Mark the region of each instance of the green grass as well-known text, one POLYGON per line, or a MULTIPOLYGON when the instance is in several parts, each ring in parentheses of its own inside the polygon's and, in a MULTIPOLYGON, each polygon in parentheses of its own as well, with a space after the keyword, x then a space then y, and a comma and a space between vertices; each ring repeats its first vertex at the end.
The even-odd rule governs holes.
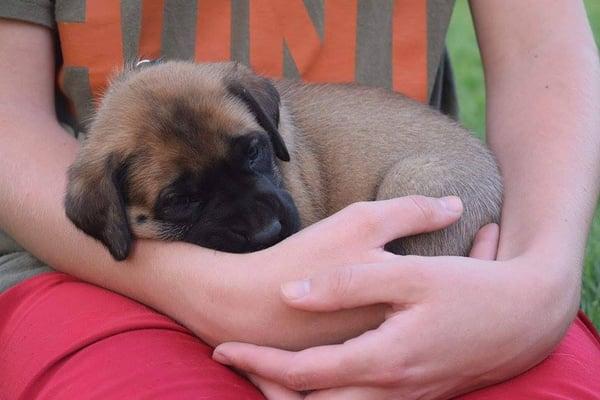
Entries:
MULTIPOLYGON (((460 109, 460 117, 463 123, 481 137, 485 135, 485 98, 482 68, 474 31, 468 5, 466 0, 458 0, 453 15, 447 41, 455 73, 460 109)), ((582 307, 598 328, 600 328, 600 205, 596 212, 588 241, 584 265, 582 299, 582 307)), ((585 3, 597 43, 600 44, 600 0, 587 0, 585 3)))

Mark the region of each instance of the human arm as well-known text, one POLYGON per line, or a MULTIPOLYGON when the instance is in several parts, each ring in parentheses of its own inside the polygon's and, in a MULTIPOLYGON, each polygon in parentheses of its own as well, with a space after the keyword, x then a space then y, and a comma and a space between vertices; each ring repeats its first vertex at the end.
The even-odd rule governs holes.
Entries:
MULTIPOLYGON (((135 299, 173 317, 209 342, 217 342, 228 337, 284 344, 282 337, 289 341, 301 340, 297 324, 304 318, 298 314, 276 313, 277 305, 262 305, 266 293, 255 293, 258 271, 251 272, 253 265, 260 265, 260 259, 215 252, 189 245, 138 240, 131 260, 121 263, 115 262, 99 243, 77 230, 65 216, 63 205, 66 172, 78 148, 78 142, 61 128, 54 115, 54 60, 52 38, 49 30, 33 25, 3 20, 0 32, 0 54, 5 55, 0 60, 0 185, 3 189, 0 193, 0 226, 35 256, 57 269, 135 299), (257 320, 266 319, 269 313, 280 316, 279 328, 263 332, 264 326, 253 326, 244 307, 252 306, 257 320)), ((276 299, 278 284, 270 281, 262 285, 276 284, 272 292, 276 299)), ((370 324, 368 316, 361 323, 370 324)))
MULTIPOLYGON (((57 121, 54 108, 54 48, 50 29, 26 23, 0 19, 0 84, 0 199, 0 228, 6 231, 31 253, 56 269, 128 296, 168 314, 193 329, 192 323, 211 319, 210 311, 219 307, 219 303, 194 320, 185 307, 183 296, 195 283, 191 278, 202 279, 202 287, 198 287, 197 304, 205 304, 221 290, 225 290, 226 283, 219 276, 225 277, 228 266, 233 265, 224 254, 216 254, 187 246, 167 245, 163 243, 140 242, 133 261, 125 263, 116 263, 100 244, 79 231, 67 220, 62 203, 66 184, 66 170, 74 158, 79 146, 77 140, 67 133, 57 121), (197 270, 195 274, 190 270, 194 265, 197 270), (216 272, 221 265, 222 271, 216 272)), ((203 328, 197 334, 219 335, 210 329, 203 328)))
POLYGON ((600 181, 600 70, 597 48, 587 20, 583 2, 567 0, 550 2, 490 1, 471 0, 471 5, 484 65, 487 95, 487 137, 501 167, 505 183, 501 236, 498 256, 499 260, 522 259, 524 272, 515 276, 525 291, 531 281, 543 284, 536 293, 543 306, 536 310, 535 322, 541 335, 531 351, 543 355, 552 349, 572 320, 579 305, 582 263, 590 222, 596 206, 600 181))
MULTIPOLYGON (((403 340, 380 341, 378 350, 390 363, 368 357, 376 350, 360 352, 365 356, 356 363, 370 368, 370 376, 358 374, 343 383, 333 378, 336 369, 330 365, 317 370, 314 365, 325 365, 314 350, 311 358, 273 358, 272 351, 233 344, 218 348, 228 359, 228 363, 298 390, 341 386, 347 388, 367 382, 372 386, 388 388, 396 383, 406 398, 445 398, 507 379, 531 367, 546 357, 563 335, 578 308, 583 250, 600 183, 600 90, 598 57, 581 2, 567 1, 546 2, 498 1, 471 1, 485 64, 488 93, 488 138, 503 171, 505 190, 498 262, 476 262, 484 275, 465 260, 428 261, 417 260, 421 271, 413 277, 403 273, 403 280, 426 280, 421 294, 396 300, 406 304, 404 321, 397 329, 403 340), (265 367, 277 364, 279 374, 270 374, 265 367), (401 355, 389 350, 402 347, 401 355)), ((414 266, 410 259, 396 260, 395 267, 399 273, 414 266)), ((319 309, 302 302, 289 302, 293 306, 306 309, 319 309)), ((398 281, 398 293, 405 284, 398 281)), ((352 367, 346 357, 346 370, 352 367)))
MULTIPOLYGON (((372 218, 372 211, 381 209, 373 204, 351 209, 335 226, 323 225, 267 250, 249 255, 226 254, 183 243, 170 243, 142 240, 137 241, 130 259, 117 263, 99 243, 76 229, 65 216, 63 205, 66 171, 78 148, 78 142, 61 128, 54 115, 54 82, 52 37, 49 30, 29 24, 0 20, 0 110, 0 213, 0 226, 31 253, 56 269, 137 300, 175 318, 209 343, 218 343, 224 340, 241 340, 292 348, 342 340, 374 326, 383 319, 383 307, 378 307, 324 315, 316 315, 290 309, 279 299, 280 282, 305 276, 309 272, 336 266, 346 262, 380 261, 388 255, 380 248, 385 242, 383 235, 377 243, 366 240, 384 230, 378 220, 391 221, 399 228, 403 221, 389 218, 397 209, 388 209, 388 216, 372 218), (339 235, 341 229, 354 235, 339 235)), ((458 218, 458 213, 430 225, 430 229, 440 228, 458 218)))

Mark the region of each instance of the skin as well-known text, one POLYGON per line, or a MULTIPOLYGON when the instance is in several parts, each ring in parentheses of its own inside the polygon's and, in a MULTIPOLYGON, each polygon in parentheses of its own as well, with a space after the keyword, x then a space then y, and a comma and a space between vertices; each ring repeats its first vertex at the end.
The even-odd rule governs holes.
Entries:
POLYGON ((309 281, 315 292, 299 300, 285 299, 292 307, 309 310, 330 310, 379 302, 401 308, 376 330, 335 348, 313 348, 297 354, 233 343, 217 347, 214 359, 259 375, 255 379, 272 398, 301 398, 280 385, 296 390, 323 389, 305 397, 311 399, 368 399, 391 398, 414 399, 443 399, 503 380, 538 363, 552 350, 570 324, 579 304, 582 259, 589 226, 598 194, 600 149, 600 72, 598 57, 582 3, 569 0, 540 3, 515 0, 471 1, 486 74, 488 130, 489 144, 497 156, 505 180, 505 196, 497 261, 441 258, 418 260, 419 273, 406 278, 405 270, 414 266, 414 260, 405 258, 383 263, 376 268, 350 267, 334 274, 316 275, 309 281), (424 276, 426 282, 418 293, 406 293, 406 280, 417 282, 424 276), (373 294, 369 287, 353 283, 365 280, 389 290, 373 294), (345 367, 343 377, 338 371, 341 362, 345 367), (426 326, 428 335, 421 335, 426 326))
MULTIPOLYGON (((53 63, 50 34, 42 28, 12 22, 0 22, 0 54, 9 55, 0 59, 0 183, 0 226, 31 252, 55 268, 133 298, 175 318, 212 344, 233 340, 281 348, 296 349, 344 340, 381 323, 389 306, 350 310, 340 314, 307 313, 285 304, 279 290, 281 283, 348 266, 379 264, 373 275, 390 267, 407 271, 401 284, 414 287, 413 297, 385 300, 410 306, 401 322, 408 328, 403 337, 401 355, 393 360, 397 375, 373 365, 372 375, 384 375, 386 384, 378 388, 375 398, 388 396, 387 389, 403 380, 410 380, 403 398, 442 398, 506 379, 542 361, 561 338, 577 310, 583 249, 598 190, 600 150, 598 58, 581 3, 566 0, 545 3, 499 0, 472 3, 485 66, 488 95, 488 138, 503 170, 506 193, 497 262, 467 258, 392 258, 380 249, 381 231, 393 213, 381 203, 358 204, 328 220, 267 250, 244 256, 212 252, 188 245, 138 241, 131 260, 117 265, 99 244, 74 229, 63 214, 62 200, 66 168, 73 160, 78 144, 57 125, 52 108, 53 63)), ((324 371, 314 372, 290 368, 289 359, 276 364, 287 373, 280 383, 292 388, 360 387, 367 380, 357 367, 353 382, 338 382, 324 371)), ((422 230, 439 228, 459 216, 433 212, 432 200, 413 198, 417 205, 398 214, 408 218, 428 209, 422 230)), ((379 351, 391 356, 391 342, 381 340, 379 351)), ((230 360, 243 352, 226 353, 230 360)))
MULTIPOLYGON (((398 269, 396 259, 374 265, 365 264, 350 266, 319 274, 309 279, 286 283, 282 287, 282 299, 292 307, 317 312, 354 308, 370 304, 387 304, 386 320, 378 329, 367 332, 342 344, 310 348, 299 352, 291 352, 247 344, 227 343, 216 348, 213 354, 213 359, 246 371, 250 378, 262 391, 268 399, 291 400, 405 398, 431 398, 431 387, 444 388, 447 383, 442 379, 434 385, 425 383, 418 374, 410 374, 411 365, 399 363, 406 357, 405 347, 396 345, 414 339, 411 325, 417 316, 413 303, 423 306, 433 302, 436 288, 413 286, 420 283, 431 283, 432 277, 420 282, 413 277, 423 273, 419 258, 413 258, 410 264, 398 269), (305 396, 288 388, 300 391, 319 389, 305 396), (395 346, 381 346, 381 343, 395 343, 395 346)), ((495 260, 499 233, 499 225, 489 224, 480 230, 474 241, 470 257, 485 260, 495 260)), ((448 257, 441 257, 438 271, 433 271, 440 285, 447 279, 451 279, 455 271, 447 270, 448 257)), ((436 347, 450 358, 457 357, 457 352, 452 346, 453 340, 439 341, 436 347)), ((411 343, 411 347, 423 352, 426 348, 418 347, 431 345, 429 338, 411 343)), ((411 220, 417 224, 410 229, 416 229, 427 224, 427 219, 411 220)), ((429 370, 440 370, 439 361, 429 366, 429 370)), ((450 296, 460 296, 460 292, 453 292, 450 296)), ((429 329, 426 336, 436 333, 429 329)), ((473 337, 474 343, 479 342, 480 338, 473 337)), ((435 399, 443 393, 437 392, 435 399)))

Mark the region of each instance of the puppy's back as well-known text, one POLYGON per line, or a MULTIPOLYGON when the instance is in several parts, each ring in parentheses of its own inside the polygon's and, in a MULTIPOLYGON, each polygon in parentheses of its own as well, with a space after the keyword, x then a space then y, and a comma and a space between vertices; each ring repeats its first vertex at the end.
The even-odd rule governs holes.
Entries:
MULTIPOLYGON (((396 251, 409 254, 432 255, 464 255, 468 252, 474 235, 481 226, 491 222, 499 222, 502 191, 500 175, 494 158, 484 145, 456 122, 429 107, 388 91, 355 85, 321 84, 305 84, 287 81, 276 83, 282 99, 282 105, 288 110, 291 129, 282 129, 283 134, 293 131, 291 141, 301 141, 303 150, 309 150, 322 168, 320 172, 322 208, 327 216, 355 201, 389 198, 413 194, 432 196, 458 195, 466 207, 460 222, 436 234, 420 235, 397 244, 396 251)), ((306 155, 295 154, 292 146, 292 160, 302 160, 306 155)), ((284 177, 287 171, 296 169, 284 167, 284 177)))

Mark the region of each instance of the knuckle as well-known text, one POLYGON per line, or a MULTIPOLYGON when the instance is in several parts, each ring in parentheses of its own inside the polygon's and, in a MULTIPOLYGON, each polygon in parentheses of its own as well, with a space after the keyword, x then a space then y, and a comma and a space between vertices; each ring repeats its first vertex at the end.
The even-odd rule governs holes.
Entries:
POLYGON ((396 386, 403 383, 406 379, 406 370, 405 366, 403 362, 392 362, 389 368, 382 368, 377 376, 372 380, 377 384, 383 386, 396 386))
POLYGON ((436 215, 436 210, 432 203, 431 199, 424 196, 408 196, 407 200, 408 199, 412 204, 415 210, 419 217, 427 221, 431 221, 435 219, 436 215))
POLYGON ((341 268, 334 271, 330 276, 330 280, 329 285, 331 294, 334 299, 338 299, 344 296, 349 293, 352 285, 353 275, 352 268, 341 268))
POLYGON ((376 366, 374 368, 370 368, 366 375, 366 382, 380 386, 396 386, 404 382, 407 377, 407 371, 411 370, 407 362, 409 350, 402 350, 396 349, 395 351, 379 352, 367 358, 366 362, 370 365, 376 366))
POLYGON ((372 204, 368 202, 358 202, 351 205, 351 216, 355 222, 358 226, 362 233, 369 234, 377 230, 378 224, 378 220, 377 215, 372 204))
POLYGON ((365 201, 360 201, 362 202, 355 202, 348 206, 348 209, 352 216, 357 218, 367 216, 370 212, 370 210, 369 203, 365 201))
POLYGON ((291 366, 284 372, 283 377, 283 381, 286 386, 291 389, 298 391, 310 389, 310 385, 311 379, 310 374, 305 371, 301 370, 294 366, 291 366))
POLYGON ((404 282, 406 290, 419 295, 420 297, 430 293, 433 287, 437 287, 437 283, 442 275, 443 270, 438 267, 431 264, 431 259, 426 257, 409 255, 402 259, 405 263, 403 268, 397 270, 398 276, 396 276, 396 280, 404 282))

